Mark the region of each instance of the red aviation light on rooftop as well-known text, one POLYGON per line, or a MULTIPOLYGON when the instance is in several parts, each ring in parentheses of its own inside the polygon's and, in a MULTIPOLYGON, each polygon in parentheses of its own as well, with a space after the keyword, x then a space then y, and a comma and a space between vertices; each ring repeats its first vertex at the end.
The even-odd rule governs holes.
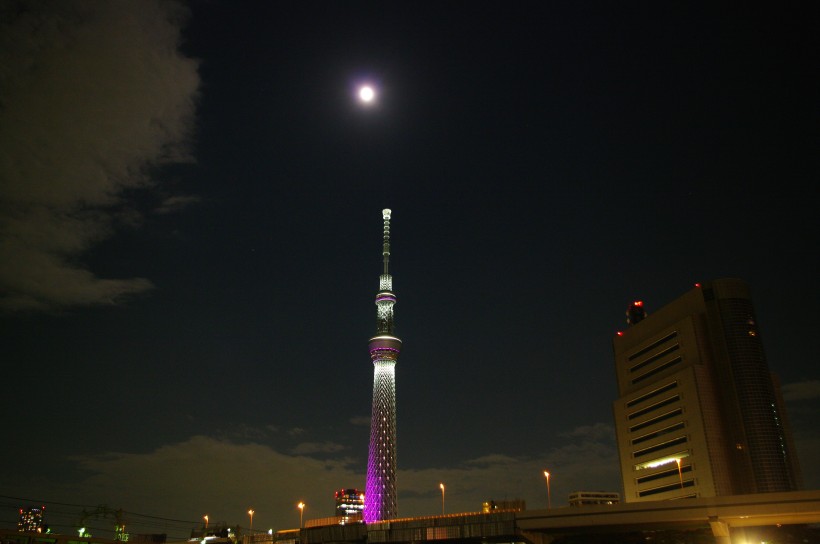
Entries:
POLYGON ((695 283, 694 286, 695 288, 699 288, 701 287, 701 283, 697 282, 699 283, 695 283))
POLYGON ((639 300, 632 302, 629 306, 626 312, 626 320, 629 325, 634 325, 640 322, 647 316, 647 312, 645 310, 643 306, 643 301, 639 300))
POLYGON ((624 332, 623 334, 623 331, 617 331, 617 336, 623 336, 624 332))

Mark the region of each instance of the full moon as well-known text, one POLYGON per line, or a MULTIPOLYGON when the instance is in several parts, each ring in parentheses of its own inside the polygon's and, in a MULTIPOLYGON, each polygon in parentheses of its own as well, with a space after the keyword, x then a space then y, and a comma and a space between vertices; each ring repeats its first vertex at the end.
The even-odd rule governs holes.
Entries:
POLYGON ((373 88, 369 86, 364 86, 359 89, 359 96, 360 100, 366 103, 372 102, 375 97, 375 92, 373 88))

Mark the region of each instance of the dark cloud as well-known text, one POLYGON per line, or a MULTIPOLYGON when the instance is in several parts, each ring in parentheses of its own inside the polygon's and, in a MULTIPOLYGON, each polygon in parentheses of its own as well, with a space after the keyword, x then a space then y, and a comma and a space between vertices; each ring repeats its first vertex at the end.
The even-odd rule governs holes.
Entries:
MULTIPOLYGON (((120 221, 136 224, 133 212, 126 213, 126 191, 157 186, 148 169, 152 166, 190 160, 189 148, 199 79, 197 62, 180 54, 177 49, 184 11, 175 3, 153 0, 140 2, 104 1, 72 1, 20 2, 5 7, 0 34, 0 275, 0 307, 9 310, 51 310, 74 305, 111 304, 126 296, 150 290, 153 283, 146 278, 107 279, 99 277, 82 264, 82 257, 92 246, 111 236, 120 221)), ((169 197, 159 210, 171 209, 189 201, 191 197, 169 197)))

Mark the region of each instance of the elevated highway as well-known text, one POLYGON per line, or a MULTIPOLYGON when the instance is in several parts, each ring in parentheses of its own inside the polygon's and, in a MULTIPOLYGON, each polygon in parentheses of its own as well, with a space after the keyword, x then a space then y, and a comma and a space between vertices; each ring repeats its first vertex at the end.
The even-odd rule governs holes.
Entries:
POLYGON ((559 508, 540 510, 475 513, 400 519, 367 524, 313 526, 279 540, 280 544, 319 544, 351 542, 410 544, 421 542, 550 544, 563 541, 582 542, 619 542, 628 535, 666 531, 697 531, 701 534, 712 535, 716 544, 746 544, 747 528, 757 527, 762 528, 820 523, 820 490, 704 498, 559 508))
POLYGON ((582 507, 516 512, 516 527, 532 542, 549 543, 559 536, 577 534, 610 534, 681 529, 709 528, 718 544, 735 544, 729 537, 735 533, 742 534, 744 528, 820 523, 820 490, 731 496, 631 503, 612 505, 593 505, 582 507))

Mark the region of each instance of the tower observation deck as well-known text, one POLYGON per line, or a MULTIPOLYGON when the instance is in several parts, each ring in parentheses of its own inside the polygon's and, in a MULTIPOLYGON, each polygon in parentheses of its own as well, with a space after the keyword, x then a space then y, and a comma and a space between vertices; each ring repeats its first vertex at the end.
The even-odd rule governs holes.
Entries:
POLYGON ((396 302, 396 297, 392 290, 392 278, 389 272, 391 210, 385 208, 382 212, 383 220, 383 272, 380 276, 379 291, 376 296, 377 318, 376 335, 369 340, 369 349, 374 369, 371 427, 363 519, 366 523, 397 518, 396 475, 396 412, 395 367, 402 343, 394 334, 394 320, 393 307, 396 302))

